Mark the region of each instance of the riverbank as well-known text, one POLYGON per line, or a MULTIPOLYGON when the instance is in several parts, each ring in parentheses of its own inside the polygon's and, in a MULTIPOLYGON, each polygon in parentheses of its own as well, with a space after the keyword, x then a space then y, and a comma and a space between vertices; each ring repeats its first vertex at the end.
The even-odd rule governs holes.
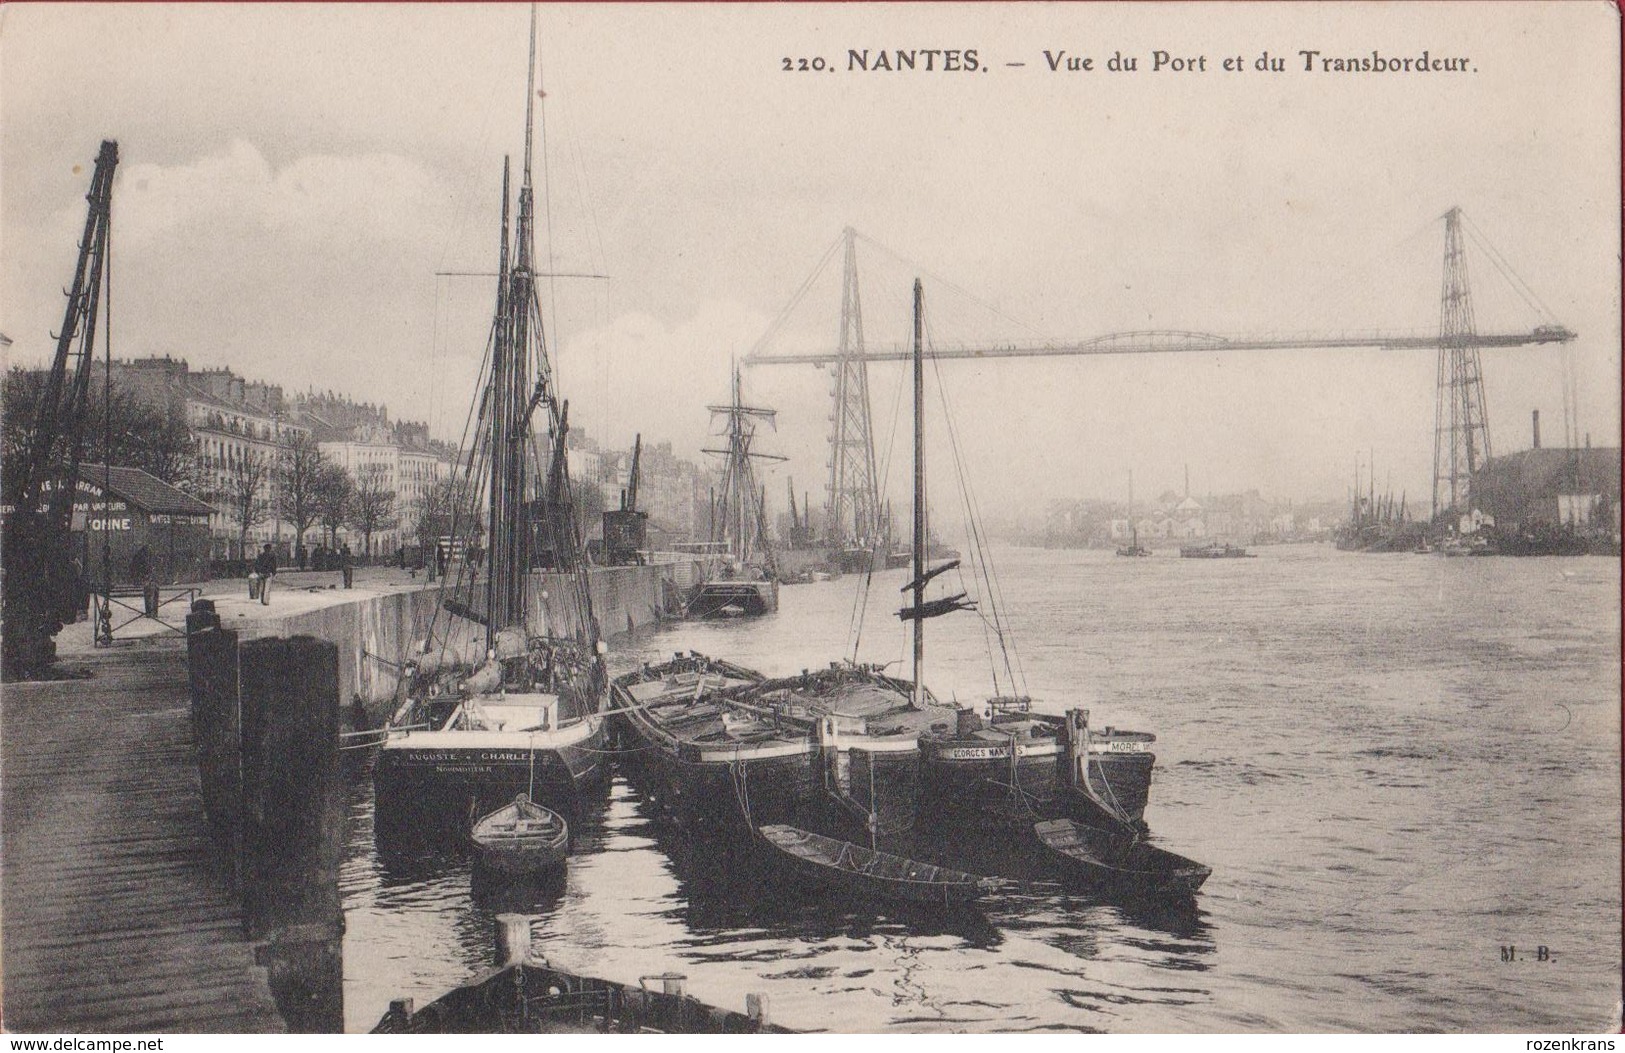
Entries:
MULTIPOLYGON (((236 631, 243 640, 304 635, 331 642, 338 647, 340 696, 347 706, 359 699, 368 726, 376 726, 388 716, 396 699, 401 664, 428 633, 441 601, 439 585, 427 582, 422 575, 392 567, 356 568, 352 588, 344 589, 340 571, 286 571, 277 576, 267 605, 249 597, 246 579, 217 579, 197 585, 197 598, 211 601, 224 627, 236 631)), ((593 608, 604 637, 611 640, 677 616, 685 587, 697 573, 690 561, 635 566, 591 568, 589 579, 593 608)), ((171 626, 184 628, 185 602, 165 604, 161 621, 139 618, 116 630, 115 645, 180 638, 171 626)), ((538 573, 531 575, 530 597, 532 625, 555 624, 567 591, 554 574, 538 573)), ((79 656, 102 653, 93 643, 91 622, 83 621, 64 628, 57 638, 59 655, 70 667, 79 656)), ((445 632, 446 618, 440 614, 439 631, 445 632)), ((363 722, 351 718, 350 727, 363 722)))

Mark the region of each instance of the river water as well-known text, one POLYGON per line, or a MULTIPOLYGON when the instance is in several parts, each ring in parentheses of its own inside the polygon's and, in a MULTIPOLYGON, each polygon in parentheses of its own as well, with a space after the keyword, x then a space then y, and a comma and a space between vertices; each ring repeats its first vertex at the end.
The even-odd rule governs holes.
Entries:
MULTIPOLYGON (((619 776, 580 824, 563 884, 510 895, 472 887, 467 857, 383 859, 373 846, 371 785, 360 775, 352 785, 350 852, 343 871, 346 1027, 368 1030, 395 996, 427 1002, 490 963, 494 914, 511 909, 533 914, 538 946, 555 966, 623 982, 668 971, 687 974, 690 994, 741 1011, 748 991, 768 994, 773 1020, 791 1027, 849 1032, 888 1031, 1488 1031, 1579 1032, 1618 1029, 1621 991, 1620 562, 1596 557, 1512 559, 1340 553, 1327 546, 1277 546, 1246 560, 1122 559, 1104 552, 1006 549, 994 554, 1028 692, 1050 713, 1083 704, 1094 722, 1157 733, 1157 766, 1146 816, 1157 842, 1214 868, 1191 910, 1130 909, 1045 889, 994 897, 972 913, 942 917, 787 898, 728 879, 703 848, 687 843, 619 776)), ((762 619, 674 625, 621 644, 619 661, 696 648, 781 676, 849 654, 857 578, 783 588, 779 613, 762 619)), ((979 700, 990 684, 983 620, 965 613, 929 623, 927 681, 938 695, 979 700)), ((860 644, 864 661, 903 661, 907 645, 894 615, 904 572, 876 575, 860 644)))

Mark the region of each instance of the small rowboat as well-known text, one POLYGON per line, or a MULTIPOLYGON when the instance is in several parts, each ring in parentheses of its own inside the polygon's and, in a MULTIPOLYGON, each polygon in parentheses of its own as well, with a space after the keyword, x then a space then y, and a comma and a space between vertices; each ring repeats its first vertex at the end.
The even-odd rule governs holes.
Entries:
POLYGON ((1036 823, 1033 829, 1052 862, 1056 863, 1067 875, 1089 884, 1136 896, 1173 896, 1194 894, 1211 873, 1211 868, 1137 839, 1090 828, 1068 819, 1058 819, 1036 823))
POLYGON ((563 865, 567 857, 568 825, 562 816, 531 801, 526 794, 521 793, 510 803, 479 819, 473 827, 472 839, 478 851, 480 863, 492 870, 504 873, 535 873, 563 865))
POLYGON ((786 825, 775 824, 757 827, 758 837, 773 850, 775 859, 796 875, 812 883, 838 887, 857 894, 916 903, 947 906, 967 902, 999 887, 1000 881, 881 852, 786 825))

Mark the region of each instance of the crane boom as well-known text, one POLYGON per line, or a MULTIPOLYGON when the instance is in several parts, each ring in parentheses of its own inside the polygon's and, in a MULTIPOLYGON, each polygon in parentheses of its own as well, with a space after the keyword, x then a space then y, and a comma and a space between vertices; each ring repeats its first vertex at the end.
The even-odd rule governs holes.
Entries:
POLYGON ((70 551, 71 518, 88 409, 88 393, 102 293, 106 279, 113 178, 119 155, 116 141, 102 141, 87 198, 89 204, 74 275, 52 364, 45 378, 16 492, 5 495, 12 506, 5 518, 3 630, 0 670, 8 680, 45 674, 55 659, 54 638, 74 605, 78 585, 70 551))
MULTIPOLYGON (((925 357, 938 360, 1022 358, 1235 351, 1370 349, 1396 351, 1438 349, 1439 334, 1374 331, 1338 334, 1276 334, 1229 336, 1194 331, 1160 330, 1111 333, 1083 341, 964 344, 935 344, 924 351, 925 357)), ((1479 347, 1509 347, 1572 342, 1578 334, 1561 325, 1541 325, 1529 331, 1477 334, 1479 347)), ((841 352, 835 351, 777 355, 751 354, 742 361, 748 366, 805 364, 824 365, 841 360, 841 352)), ((906 361, 912 354, 905 345, 897 344, 868 349, 861 356, 866 361, 906 361)))
POLYGON ((641 464, 641 433, 637 433, 630 468, 626 505, 627 510, 637 511, 641 464))

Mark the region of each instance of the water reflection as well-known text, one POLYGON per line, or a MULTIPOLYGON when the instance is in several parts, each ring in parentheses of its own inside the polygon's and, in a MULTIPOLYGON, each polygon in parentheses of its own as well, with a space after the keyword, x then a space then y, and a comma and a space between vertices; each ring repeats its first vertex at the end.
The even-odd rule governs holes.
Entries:
POLYGON ((567 867, 553 867, 538 874, 520 875, 498 872, 476 864, 472 869, 470 885, 473 905, 477 910, 494 915, 509 913, 536 915, 549 913, 557 907, 567 891, 568 883, 567 867))
MULTIPOLYGON (((563 894, 521 892, 551 961, 622 982, 669 970, 689 974, 691 991, 735 1009, 754 991, 771 995, 775 1018, 790 1026, 831 1030, 1116 1031, 1569 1030, 1576 1022, 1607 1019, 1618 998, 1618 946, 1599 940, 1597 910, 1618 909, 1618 839, 1591 836, 1618 808, 1618 563, 1571 561, 1579 576, 1553 591, 1543 561, 1378 560, 1329 550, 1280 548, 1224 568, 1151 558, 1128 568, 1108 554, 1015 550, 1001 565, 1034 697, 1051 710, 1084 703, 1112 722, 1156 731, 1158 764, 1148 816, 1157 843, 1215 868, 1194 900, 1132 904, 1065 887, 1023 854, 954 843, 953 865, 1027 882, 983 899, 969 917, 912 916, 888 907, 792 896, 730 848, 701 850, 623 781, 613 785, 607 810, 582 816, 563 894), (1510 919, 1576 951, 1559 973, 1543 974, 1541 999, 1509 999, 1469 961, 1488 917, 1510 919), (1506 743, 1537 730, 1564 764, 1508 763, 1506 743), (1574 711, 1570 723, 1542 716, 1556 696, 1574 711), (1561 881, 1550 876, 1555 844, 1565 859, 1561 881), (1325 967, 1327 944, 1337 946, 1338 968, 1325 967)), ((347 1026, 370 1027, 394 996, 429 1001, 490 963, 492 916, 509 902, 475 889, 467 853, 392 853, 373 838, 370 786, 360 781, 352 799, 352 852, 344 867, 347 1026)), ((750 623, 677 625, 638 642, 636 656, 696 648, 782 675, 842 653, 851 622, 851 594, 834 581, 783 590, 781 614, 750 623)), ((975 698, 980 625, 968 620, 941 628, 930 683, 941 694, 975 698)), ((948 822, 904 853, 923 859, 962 831, 948 822)))
MULTIPOLYGON (((549 952, 607 954, 635 939, 626 927, 641 916, 671 927, 661 943, 683 969, 695 960, 761 969, 762 979, 804 983, 842 998, 882 989, 894 1007, 888 1024, 912 1030, 992 1029, 1088 1031, 1100 1029, 1081 1019, 1026 1018, 1017 1010, 1025 996, 1002 1001, 979 989, 956 990, 957 954, 1011 954, 1050 980, 1061 1003, 1074 1008, 1121 1003, 1111 991, 1071 990, 1090 962, 1109 963, 1127 953, 1158 968, 1189 974, 1207 971, 1215 948, 1205 912, 1193 901, 1124 903, 1101 899, 1056 882, 1037 849, 1005 834, 966 836, 974 829, 954 823, 928 823, 886 839, 878 848, 1006 878, 1008 886, 972 904, 946 908, 854 899, 836 890, 789 889, 746 837, 672 816, 634 784, 618 781, 568 805, 572 852, 569 867, 528 879, 488 873, 478 865, 467 839, 374 826, 369 785, 360 779, 352 787, 352 859, 347 884, 370 891, 375 907, 442 936, 419 952, 450 956, 442 970, 447 988, 490 964, 493 918, 502 913, 530 914, 549 952), (619 917, 601 901, 605 881, 630 880, 634 870, 644 875, 631 912, 619 917), (665 875, 661 884, 649 885, 648 875, 665 875), (641 859, 659 861, 651 871, 641 859)), ((1171 986, 1157 997, 1200 1001, 1206 992, 1171 986)))

